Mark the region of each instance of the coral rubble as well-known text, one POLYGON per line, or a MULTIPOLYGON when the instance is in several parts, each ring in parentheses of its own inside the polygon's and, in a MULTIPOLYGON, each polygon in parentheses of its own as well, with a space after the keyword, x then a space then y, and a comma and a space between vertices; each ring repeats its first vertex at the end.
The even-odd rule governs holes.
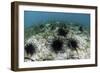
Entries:
POLYGON ((25 31, 25 42, 24 40, 25 47, 25 52, 24 57, 25 55, 25 61, 39 61, 56 60, 61 60, 78 59, 86 59, 90 58, 90 35, 89 31, 90 32, 88 27, 85 27, 81 25, 72 23, 67 23, 55 22, 53 23, 48 23, 35 26, 31 26, 33 27, 29 28, 29 30, 25 31))

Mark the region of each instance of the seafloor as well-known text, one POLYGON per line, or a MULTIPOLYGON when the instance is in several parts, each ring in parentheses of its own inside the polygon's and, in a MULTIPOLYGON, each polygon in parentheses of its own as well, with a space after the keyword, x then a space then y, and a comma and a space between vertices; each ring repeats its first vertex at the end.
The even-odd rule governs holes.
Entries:
POLYGON ((30 61, 39 61, 56 60, 62 60, 79 59, 89 59, 90 57, 90 31, 89 26, 85 26, 77 23, 68 22, 70 23, 59 22, 57 21, 55 22, 44 23, 46 24, 33 25, 30 27, 24 29, 24 37, 25 35, 24 40, 25 40, 24 43, 24 50, 25 48, 24 58, 25 62, 30 61))

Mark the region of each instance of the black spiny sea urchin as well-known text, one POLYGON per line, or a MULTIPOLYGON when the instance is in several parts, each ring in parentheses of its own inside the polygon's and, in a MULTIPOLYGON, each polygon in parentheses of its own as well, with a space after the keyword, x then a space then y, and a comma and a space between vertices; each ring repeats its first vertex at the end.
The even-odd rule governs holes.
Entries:
POLYGON ((28 44, 25 46, 25 50, 27 54, 33 55, 35 52, 36 51, 34 46, 32 44, 28 44))
POLYGON ((61 40, 57 39, 53 41, 51 45, 54 52, 55 50, 56 54, 57 52, 61 51, 63 46, 63 42, 61 40))

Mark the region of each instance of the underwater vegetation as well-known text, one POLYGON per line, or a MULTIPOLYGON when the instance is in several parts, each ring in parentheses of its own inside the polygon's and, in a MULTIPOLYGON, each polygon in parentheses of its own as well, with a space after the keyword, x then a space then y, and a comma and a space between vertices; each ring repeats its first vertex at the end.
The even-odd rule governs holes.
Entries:
POLYGON ((60 21, 56 21, 52 22, 42 23, 37 25, 33 25, 29 27, 25 28, 24 33, 24 50, 25 48, 24 58, 25 62, 30 61, 39 61, 56 60, 62 60, 79 59, 89 59, 90 57, 90 27, 88 26, 84 26, 80 24, 72 22, 65 22, 67 23, 60 21))

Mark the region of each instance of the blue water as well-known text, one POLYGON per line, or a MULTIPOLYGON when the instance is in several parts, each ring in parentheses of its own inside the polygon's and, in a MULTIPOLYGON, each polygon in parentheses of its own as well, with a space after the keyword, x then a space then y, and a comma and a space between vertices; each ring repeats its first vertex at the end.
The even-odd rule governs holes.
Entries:
POLYGON ((54 21, 58 21, 71 22, 76 22, 83 25, 90 25, 90 14, 76 13, 68 13, 54 12, 47 12, 33 11, 24 11, 24 25, 25 27, 29 27, 29 26, 38 24, 47 22, 51 20, 52 21, 53 20, 54 21))

